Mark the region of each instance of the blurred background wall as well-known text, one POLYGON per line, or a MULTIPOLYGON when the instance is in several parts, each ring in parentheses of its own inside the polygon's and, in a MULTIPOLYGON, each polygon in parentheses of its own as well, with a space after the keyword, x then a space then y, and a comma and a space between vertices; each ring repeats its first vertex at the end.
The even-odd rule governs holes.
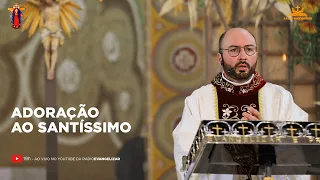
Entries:
MULTIPOLYGON (((23 119, 15 120, 10 119, 14 107, 33 107, 44 106, 44 101, 52 95, 46 91, 46 78, 43 49, 40 40, 39 33, 30 38, 19 30, 12 29, 7 8, 15 4, 9 0, 0 0, 0 150, 0 179, 31 180, 46 179, 46 162, 34 162, 19 164, 11 164, 11 154, 20 154, 33 157, 37 156, 44 157, 47 149, 57 150, 59 156, 89 157, 96 156, 121 156, 121 162, 58 162, 58 176, 60 180, 89 179, 101 180, 130 179, 175 180, 176 176, 173 159, 173 150, 172 131, 180 120, 185 98, 195 89, 210 82, 213 76, 221 70, 216 59, 219 35, 224 32, 226 27, 244 27, 255 35, 260 53, 257 70, 266 80, 280 85, 292 92, 297 104, 309 113, 311 121, 320 120, 319 106, 315 106, 314 101, 319 101, 320 91, 319 72, 305 65, 297 65, 292 69, 288 68, 289 62, 293 56, 290 22, 283 20, 284 15, 273 6, 265 11, 257 27, 255 19, 250 19, 240 1, 218 1, 219 8, 213 9, 213 13, 209 20, 204 17, 204 9, 199 8, 199 18, 195 29, 190 29, 188 9, 184 8, 182 12, 176 15, 172 12, 160 17, 158 14, 165 0, 112 0, 96 1, 74 0, 83 8, 79 13, 82 20, 77 24, 81 27, 68 38, 58 52, 58 60, 54 86, 56 90, 55 102, 58 107, 79 107, 79 104, 86 104, 86 108, 97 107, 100 111, 100 117, 90 121, 130 122, 132 126, 131 132, 127 134, 58 134, 58 145, 48 142, 45 135, 34 132, 29 134, 10 134, 13 121, 23 122, 23 119), (206 22, 211 21, 212 32, 208 35, 206 22)), ((42 120, 28 119, 35 124, 42 120)), ((259 9, 258 3, 253 9, 259 9)), ((299 5, 303 2, 295 1, 299 5)))

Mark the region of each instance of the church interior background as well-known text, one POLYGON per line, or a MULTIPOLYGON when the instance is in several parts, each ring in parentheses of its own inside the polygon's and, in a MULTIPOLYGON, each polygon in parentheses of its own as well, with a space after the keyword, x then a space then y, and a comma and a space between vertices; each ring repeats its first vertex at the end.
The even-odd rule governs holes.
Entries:
MULTIPOLYGON (((121 162, 59 162, 57 172, 58 180, 91 179, 99 180, 132 179, 173 180, 177 178, 174 166, 172 131, 180 120, 185 98, 195 89, 210 82, 213 76, 221 70, 216 59, 219 37, 226 27, 244 27, 256 36, 259 53, 257 71, 268 81, 282 86, 292 93, 296 103, 308 113, 311 121, 320 120, 320 105, 315 105, 320 99, 320 71, 317 66, 311 67, 301 64, 289 68, 290 62, 297 53, 293 45, 292 29, 289 21, 284 20, 284 15, 273 5, 265 11, 262 1, 243 7, 242 1, 232 0, 212 0, 218 4, 213 6, 212 16, 206 17, 204 8, 199 8, 199 16, 196 26, 191 30, 188 9, 184 8, 182 12, 176 14, 172 11, 163 16, 158 15, 165 0, 110 0, 98 1, 73 0, 83 8, 79 11, 82 21, 78 22, 79 30, 65 40, 65 44, 59 49, 54 88, 56 89, 55 102, 58 107, 77 107, 81 104, 99 109, 101 115, 93 121, 128 122, 133 126, 129 134, 57 134, 57 144, 49 142, 46 135, 35 132, 27 134, 11 133, 12 124, 16 121, 22 122, 28 120, 34 124, 44 120, 35 119, 10 119, 14 107, 42 107, 51 94, 46 91, 46 77, 42 46, 39 33, 29 39, 27 33, 11 28, 7 8, 12 6, 10 0, 0 0, 0 7, 0 148, 0 180, 54 180, 53 176, 46 178, 46 165, 43 161, 14 165, 10 159, 12 154, 21 154, 36 157, 45 157, 48 149, 57 151, 59 156, 88 157, 96 156, 100 157, 121 156, 121 162), (263 11, 258 26, 255 19, 249 19, 251 13, 263 11), (124 171, 129 172, 129 176, 125 175, 124 171)), ((302 5, 302 1, 294 0, 295 5, 302 5)), ((315 5, 320 9, 320 4, 315 5)))

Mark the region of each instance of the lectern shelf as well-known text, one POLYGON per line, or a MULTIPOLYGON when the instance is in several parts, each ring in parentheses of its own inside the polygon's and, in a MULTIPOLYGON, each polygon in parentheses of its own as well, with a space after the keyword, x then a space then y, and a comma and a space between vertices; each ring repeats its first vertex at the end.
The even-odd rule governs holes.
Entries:
POLYGON ((224 120, 203 120, 200 125, 188 154, 182 158, 185 172, 185 179, 188 179, 193 173, 216 174, 220 174, 257 175, 264 175, 266 179, 273 175, 320 175, 320 122, 280 121, 246 121, 224 120), (246 172, 246 169, 242 170, 244 165, 251 166, 250 172, 246 172), (288 156, 288 152, 295 155, 293 156, 288 156), (248 161, 251 157, 254 161, 248 161))

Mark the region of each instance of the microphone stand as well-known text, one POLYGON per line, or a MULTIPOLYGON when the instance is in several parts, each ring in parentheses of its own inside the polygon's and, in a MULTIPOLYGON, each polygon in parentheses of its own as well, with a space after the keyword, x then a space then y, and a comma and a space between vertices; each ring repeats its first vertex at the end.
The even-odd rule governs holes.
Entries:
POLYGON ((274 180, 274 178, 270 175, 272 175, 271 173, 272 165, 275 164, 276 164, 276 159, 275 150, 273 146, 271 145, 260 145, 258 150, 259 156, 259 164, 263 166, 265 169, 265 174, 262 180, 274 180))
POLYGON ((272 175, 271 172, 272 163, 271 165, 269 164, 265 164, 265 176, 261 179, 264 180, 274 180, 274 178, 270 175, 272 175))

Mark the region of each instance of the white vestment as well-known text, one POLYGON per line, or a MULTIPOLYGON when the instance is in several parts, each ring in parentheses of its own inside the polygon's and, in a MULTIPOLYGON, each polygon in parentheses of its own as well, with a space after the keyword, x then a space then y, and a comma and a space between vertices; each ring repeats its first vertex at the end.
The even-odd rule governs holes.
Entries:
MULTIPOLYGON (((174 142, 174 157, 178 179, 179 180, 184 179, 184 171, 182 171, 182 156, 187 155, 191 146, 201 121, 202 120, 216 120, 218 119, 216 110, 219 109, 216 106, 217 99, 216 98, 215 91, 216 87, 211 84, 209 84, 196 90, 189 96, 185 100, 185 104, 181 120, 172 133, 174 142)), ((291 93, 280 86, 270 83, 266 83, 259 91, 259 100, 261 104, 259 108, 262 120, 275 121, 308 121, 308 114, 305 112, 294 103, 291 93)), ((230 180, 247 179, 247 176, 216 174, 206 175, 208 174, 193 174, 190 179, 191 180, 197 179, 202 180, 230 180)), ((277 180, 309 180, 311 176, 305 175, 300 175, 294 176, 290 175, 286 176, 272 176, 277 180)), ((257 175, 252 177, 253 180, 258 179, 257 175)), ((259 180, 261 180, 263 176, 259 176, 259 180)))

